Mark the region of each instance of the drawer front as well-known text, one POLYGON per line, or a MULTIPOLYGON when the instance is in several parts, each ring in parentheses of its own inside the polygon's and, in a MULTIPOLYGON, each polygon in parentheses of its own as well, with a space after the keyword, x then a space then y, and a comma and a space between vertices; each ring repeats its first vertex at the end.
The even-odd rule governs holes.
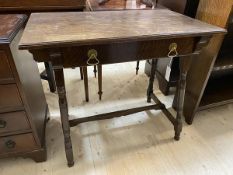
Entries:
POLYGON ((0 50, 0 83, 3 80, 11 80, 13 79, 13 75, 11 71, 10 66, 8 62, 6 53, 4 51, 0 50))
POLYGON ((29 134, 15 135, 17 136, 1 137, 0 140, 0 154, 12 153, 16 153, 21 152, 31 151, 37 148, 37 146, 33 136, 30 132, 29 134))
POLYGON ((2 108, 17 107, 22 106, 22 103, 19 92, 18 91, 17 86, 14 84, 10 84, 8 85, 0 85, 0 109, 2 108))
POLYGON ((14 132, 18 131, 29 130, 30 128, 29 122, 27 118, 26 113, 23 111, 19 112, 6 113, 0 114, 0 134, 6 134, 10 132, 14 132))
MULTIPOLYGON (((185 55, 193 53, 193 46, 196 41, 192 38, 182 38, 178 39, 174 38, 174 39, 155 40, 149 41, 126 42, 122 43, 102 44, 97 45, 80 46, 66 47, 61 49, 63 56, 63 66, 66 67, 79 66, 83 66, 99 64, 106 64, 127 62, 141 60, 145 60, 155 58, 159 58, 168 57, 168 54, 173 55, 176 53, 179 55, 185 55), (172 49, 173 44, 177 46, 175 50, 172 49)), ((35 58, 37 61, 41 61, 41 59, 47 58, 50 56, 42 53, 38 53, 37 54, 35 50, 36 55, 35 58)))

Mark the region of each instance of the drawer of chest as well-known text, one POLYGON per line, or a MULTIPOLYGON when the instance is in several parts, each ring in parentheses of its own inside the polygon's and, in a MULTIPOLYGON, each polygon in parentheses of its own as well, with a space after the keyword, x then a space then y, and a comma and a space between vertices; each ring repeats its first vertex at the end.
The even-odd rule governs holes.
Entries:
POLYGON ((13 80, 13 75, 10 68, 9 62, 8 62, 6 53, 4 51, 0 50, 0 84, 2 81, 13 80))
POLYGON ((0 85, 0 112, 1 110, 2 109, 12 107, 17 107, 22 106, 22 102, 21 99, 17 86, 14 84, 11 84, 7 85, 0 85))
POLYGON ((18 135, 6 137, 0 137, 0 154, 13 153, 17 153, 22 152, 31 151, 37 148, 37 146, 33 136, 31 133, 26 134, 18 135))
POLYGON ((26 113, 23 111, 19 111, 21 112, 2 113, 2 115, 0 112, 0 135, 8 134, 13 132, 22 131, 26 131, 30 130, 30 127, 29 122, 27 118, 26 113))

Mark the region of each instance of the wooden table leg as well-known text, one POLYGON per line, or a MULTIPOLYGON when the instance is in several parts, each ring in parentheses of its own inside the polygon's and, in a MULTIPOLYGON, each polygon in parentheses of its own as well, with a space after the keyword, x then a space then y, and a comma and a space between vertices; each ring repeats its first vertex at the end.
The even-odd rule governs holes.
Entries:
POLYGON ((89 102, 89 95, 88 80, 88 76, 87 67, 86 66, 81 68, 83 69, 84 82, 85 94, 86 102, 89 102))
POLYGON ((186 85, 186 81, 187 73, 190 67, 192 59, 191 60, 191 56, 188 56, 184 57, 180 57, 180 75, 176 96, 178 97, 174 99, 178 100, 176 102, 176 108, 177 112, 176 121, 174 125, 175 135, 175 140, 179 140, 180 138, 180 134, 182 130, 182 120, 183 112, 184 98, 186 85))
POLYGON ((73 155, 72 144, 70 136, 70 131, 68 110, 68 106, 67 102, 66 93, 65 87, 64 80, 63 68, 56 68, 54 69, 56 80, 56 82, 59 99, 59 103, 60 111, 62 126, 64 137, 65 148, 66 156, 68 162, 68 166, 70 167, 74 165, 73 155))
POLYGON ((155 67, 156 69, 156 64, 157 60, 156 59, 152 59, 151 68, 151 72, 149 80, 149 83, 147 91, 147 102, 150 103, 151 101, 151 94, 153 94, 153 85, 155 77, 155 70, 156 72, 155 67))
POLYGON ((69 116, 68 111, 68 106, 66 94, 65 83, 64 78, 63 67, 60 60, 62 60, 61 55, 61 54, 57 53, 59 54, 54 53, 56 54, 51 54, 50 56, 52 60, 56 60, 53 63, 53 69, 55 74, 55 78, 56 84, 59 100, 59 104, 61 119, 62 126, 64 138, 65 150, 68 166, 70 167, 74 165, 73 152, 71 139, 70 134, 69 116))
POLYGON ((102 98, 102 93, 103 95, 102 88, 102 65, 98 65, 98 81, 99 93, 98 91, 99 96, 99 100, 103 99, 102 98))

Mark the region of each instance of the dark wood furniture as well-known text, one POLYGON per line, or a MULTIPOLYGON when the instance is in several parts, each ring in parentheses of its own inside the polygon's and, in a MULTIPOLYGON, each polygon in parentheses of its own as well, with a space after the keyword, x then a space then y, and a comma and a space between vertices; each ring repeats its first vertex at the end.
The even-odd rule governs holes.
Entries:
POLYGON ((59 99, 59 103, 64 136, 65 148, 68 166, 74 165, 72 145, 70 135, 70 127, 77 125, 84 122, 107 119, 126 115, 147 110, 156 110, 160 109, 174 126, 175 134, 175 140, 179 140, 182 127, 182 122, 183 102, 185 91, 186 78, 187 72, 191 63, 191 56, 199 53, 203 47, 207 45, 209 40, 214 34, 225 33, 224 29, 209 25, 168 10, 143 10, 141 11, 132 10, 128 11, 114 11, 73 13, 62 13, 32 14, 27 25, 19 45, 20 49, 27 49, 33 54, 34 58, 37 62, 51 61, 54 68, 59 99), (149 84, 147 92, 147 102, 151 102, 151 98, 157 104, 148 105, 141 107, 76 119, 69 121, 68 109, 64 79, 63 69, 67 67, 87 66, 91 62, 99 65, 142 60, 165 57, 169 54, 177 57, 178 51, 180 58, 180 68, 181 74, 177 94, 177 116, 173 117, 162 102, 160 102, 153 92, 153 85, 156 59, 152 61, 152 76, 150 76, 149 84))
POLYGON ((232 22, 233 18, 232 14, 233 12, 232 8, 233 2, 232 0, 214 0, 216 1, 208 0, 200 0, 199 6, 197 12, 196 18, 206 22, 212 24, 228 29, 228 33, 225 37, 223 36, 216 36, 212 39, 208 45, 197 58, 198 59, 193 60, 192 66, 187 77, 187 85, 185 97, 184 113, 187 124, 192 124, 195 115, 198 111, 225 104, 233 102, 233 90, 232 92, 233 85, 232 81, 233 73, 232 67, 233 63, 233 52, 232 48, 233 44, 233 24, 232 22), (201 65, 200 60, 203 60, 201 65))
POLYGON ((45 132, 48 109, 43 90, 36 62, 33 61, 32 55, 28 52, 18 50, 18 45, 22 32, 26 18, 26 15, 0 15, 1 24, 0 25, 0 158, 16 156, 30 157, 37 162, 46 161, 45 132))
MULTIPOLYGON (((172 59, 167 57, 167 58, 158 59, 157 61, 156 70, 156 77, 158 81, 159 87, 159 88, 164 95, 168 95, 169 93, 170 87, 175 87, 177 86, 177 82, 179 79, 179 58, 174 58, 172 59)), ((174 11, 188 16, 193 18, 195 17, 199 2, 199 0, 181 0, 177 1, 171 0, 158 0, 159 4, 174 11)), ((146 63, 145 68, 145 72, 149 77, 150 75, 151 66, 151 62, 149 59, 146 63)))

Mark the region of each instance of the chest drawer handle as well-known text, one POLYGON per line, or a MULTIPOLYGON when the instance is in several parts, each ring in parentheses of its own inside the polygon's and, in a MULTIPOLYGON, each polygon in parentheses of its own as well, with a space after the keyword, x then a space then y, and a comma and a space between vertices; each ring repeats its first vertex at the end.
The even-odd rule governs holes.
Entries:
POLYGON ((3 120, 0 119, 0 129, 5 128, 7 124, 7 122, 3 120))
POLYGON ((5 145, 8 149, 12 149, 15 148, 16 144, 13 140, 8 140, 5 144, 5 145))
POLYGON ((96 50, 94 49, 90 49, 92 50, 89 50, 87 55, 88 55, 87 65, 92 66, 100 64, 99 63, 99 61, 97 57, 98 54, 96 50))

